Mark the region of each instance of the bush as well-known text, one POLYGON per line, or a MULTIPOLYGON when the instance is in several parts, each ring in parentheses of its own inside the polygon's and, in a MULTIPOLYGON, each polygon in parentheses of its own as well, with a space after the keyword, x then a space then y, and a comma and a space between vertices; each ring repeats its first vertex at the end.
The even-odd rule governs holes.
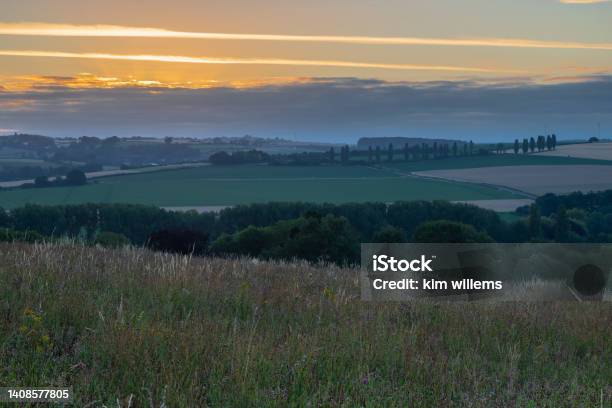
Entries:
POLYGON ((313 262, 330 262, 338 264, 348 264, 358 261, 359 245, 357 235, 346 218, 329 214, 324 216, 311 211, 299 218, 291 220, 280 221, 270 226, 264 227, 250 226, 232 235, 223 234, 211 245, 211 252, 221 255, 237 254, 268 259, 301 259, 313 262))
POLYGON ((34 185, 37 187, 46 187, 50 185, 50 184, 49 180, 47 176, 39 176, 34 179, 34 185))
POLYGON ((100 245, 107 248, 117 248, 132 244, 126 236, 122 234, 108 231, 104 231, 97 234, 94 241, 95 244, 100 245))
POLYGON ((414 242, 425 243, 488 243, 493 242, 492 238, 484 232, 476 230, 473 226, 457 222, 441 220, 422 223, 415 231, 414 236, 414 242))
POLYGON ((82 171, 77 169, 73 169, 66 174, 65 183, 68 185, 72 186, 83 185, 87 183, 87 179, 85 173, 82 171))
POLYGON ((402 243, 407 241, 406 235, 403 230, 392 226, 386 226, 378 231, 373 235, 372 242, 381 243, 402 243))

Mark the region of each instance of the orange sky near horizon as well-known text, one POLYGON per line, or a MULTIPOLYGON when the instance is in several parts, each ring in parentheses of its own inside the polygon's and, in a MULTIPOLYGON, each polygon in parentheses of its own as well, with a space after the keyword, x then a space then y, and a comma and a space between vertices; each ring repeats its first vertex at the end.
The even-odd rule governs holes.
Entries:
POLYGON ((460 3, 452 0, 408 1, 390 0, 383 6, 376 2, 339 0, 333 3, 316 0, 310 2, 263 0, 255 6, 248 0, 231 0, 223 3, 191 0, 164 1, 152 0, 135 4, 111 0, 87 2, 68 0, 50 2, 6 0, 1 6, 0 29, 0 79, 24 76, 73 76, 87 72, 98 76, 171 83, 208 82, 243 82, 308 77, 348 77, 371 78, 393 81, 429 81, 471 78, 547 78, 612 73, 612 31, 609 27, 612 4, 564 4, 556 0, 531 0, 503 1, 467 0, 460 3), (95 25, 118 26, 113 31, 95 25))

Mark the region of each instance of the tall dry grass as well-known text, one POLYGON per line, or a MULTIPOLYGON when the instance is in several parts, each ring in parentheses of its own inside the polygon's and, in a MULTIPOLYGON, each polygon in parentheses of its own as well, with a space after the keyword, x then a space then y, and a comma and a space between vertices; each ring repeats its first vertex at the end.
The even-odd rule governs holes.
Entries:
POLYGON ((359 300, 358 271, 330 266, 311 266, 304 263, 274 263, 245 259, 190 258, 129 248, 114 251, 73 245, 0 244, 1 338, 0 383, 12 386, 73 386, 77 406, 165 406, 170 407, 265 406, 465 406, 488 407, 525 406, 550 407, 599 406, 610 402, 612 371, 612 310, 609 303, 479 304, 368 304, 359 300))

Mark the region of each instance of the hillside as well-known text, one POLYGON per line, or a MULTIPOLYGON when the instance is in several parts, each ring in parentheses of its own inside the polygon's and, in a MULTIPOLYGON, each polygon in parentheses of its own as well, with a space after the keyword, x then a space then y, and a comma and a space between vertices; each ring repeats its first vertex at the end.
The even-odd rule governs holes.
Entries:
POLYGON ((224 260, 155 254, 139 249, 108 250, 75 246, 4 244, 0 246, 0 284, 5 318, 1 320, 0 382, 6 385, 73 385, 77 406, 128 406, 128 400, 134 406, 451 406, 544 406, 595 406, 610 394, 612 343, 608 332, 612 318, 608 304, 506 304, 492 305, 370 304, 360 301, 357 271, 332 267, 315 267, 300 263, 269 263, 246 259, 224 260))

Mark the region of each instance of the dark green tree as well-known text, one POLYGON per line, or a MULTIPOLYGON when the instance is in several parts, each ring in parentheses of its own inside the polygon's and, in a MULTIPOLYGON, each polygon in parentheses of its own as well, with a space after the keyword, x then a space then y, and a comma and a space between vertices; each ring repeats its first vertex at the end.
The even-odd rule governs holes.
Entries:
POLYGON ((50 185, 50 184, 49 180, 47 176, 39 176, 34 179, 34 183, 36 187, 46 187, 50 185))
POLYGON ((74 186, 83 185, 87 183, 87 179, 85 173, 82 171, 77 169, 73 169, 66 174, 65 182, 67 185, 74 186))
POLYGON ((391 226, 385 226, 379 230, 374 234, 372 238, 372 242, 381 243, 402 243, 407 242, 406 236, 403 230, 399 228, 391 226))
POLYGON ((535 203, 530 206, 529 219, 528 218, 529 231, 529 235, 531 239, 538 239, 541 235, 541 215, 539 207, 535 203))
POLYGON ((555 241, 563 243, 564 242, 568 242, 570 233, 570 222, 565 205, 560 205, 555 215, 555 241))
POLYGON ((545 140, 544 136, 539 135, 537 138, 537 148, 538 152, 540 152, 544 150, 545 144, 545 140))
POLYGON ((443 220, 436 221, 428 221, 418 226, 414 232, 413 241, 420 243, 482 243, 493 242, 492 238, 487 233, 476 230, 473 226, 458 222, 443 220))
POLYGON ((520 149, 520 145, 518 139, 515 139, 514 144, 514 153, 517 154, 518 154, 520 149))
POLYGON ((350 152, 348 144, 347 146, 343 146, 341 149, 340 156, 341 154, 341 161, 343 164, 347 164, 349 162, 350 158, 350 152))

